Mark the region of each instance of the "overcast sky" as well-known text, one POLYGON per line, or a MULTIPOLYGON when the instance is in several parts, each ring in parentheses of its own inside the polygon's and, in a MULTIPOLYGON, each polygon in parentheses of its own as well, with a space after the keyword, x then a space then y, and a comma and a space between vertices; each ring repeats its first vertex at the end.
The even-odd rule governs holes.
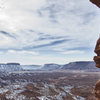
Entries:
POLYGON ((92 60, 94 55, 95 55, 93 51, 95 46, 95 44, 100 32, 100 9, 94 5, 89 2, 89 0, 0 0, 0 63, 13 62, 18 62, 22 64, 37 64, 52 63, 65 64, 69 62, 78 61, 87 61, 92 60))

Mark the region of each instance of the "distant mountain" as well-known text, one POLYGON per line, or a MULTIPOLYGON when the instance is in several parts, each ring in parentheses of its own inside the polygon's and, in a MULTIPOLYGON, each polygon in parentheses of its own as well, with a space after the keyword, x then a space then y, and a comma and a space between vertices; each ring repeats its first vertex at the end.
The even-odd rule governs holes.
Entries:
POLYGON ((66 64, 61 68, 63 69, 74 70, 78 70, 91 71, 100 71, 97 67, 96 69, 95 63, 91 61, 81 61, 77 62, 72 62, 68 64, 66 64))
POLYGON ((63 65, 53 64, 45 64, 43 68, 41 69, 48 70, 76 70, 89 71, 100 71, 100 69, 96 68, 95 63, 92 61, 80 61, 76 62, 72 62, 68 64, 63 65))
POLYGON ((47 70, 56 70, 61 69, 62 66, 58 64, 50 63, 52 64, 45 64, 42 69, 47 70))
POLYGON ((22 65, 22 68, 25 70, 37 70, 42 68, 42 65, 22 65))
POLYGON ((79 61, 77 62, 72 62, 68 64, 62 65, 52 63, 48 64, 44 64, 43 66, 41 65, 21 65, 18 63, 14 63, 0 64, 0 71, 7 71, 5 72, 9 71, 7 72, 11 71, 15 71, 30 70, 42 70, 46 71, 61 70, 71 70, 86 71, 95 71, 93 72, 98 71, 100 71, 100 69, 99 69, 95 67, 95 63, 92 61, 79 61))
POLYGON ((20 65, 20 63, 7 63, 7 65, 20 65))
POLYGON ((0 64, 0 71, 7 71, 5 72, 14 71, 19 71, 23 70, 20 64, 18 63, 9 63, 5 64, 0 64))

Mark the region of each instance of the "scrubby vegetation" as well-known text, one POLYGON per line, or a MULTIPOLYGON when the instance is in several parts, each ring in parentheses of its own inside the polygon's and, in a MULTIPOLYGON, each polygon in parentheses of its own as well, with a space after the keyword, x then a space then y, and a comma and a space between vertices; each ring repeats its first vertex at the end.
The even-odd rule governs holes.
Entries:
POLYGON ((64 72, 32 72, 34 73, 26 72, 21 74, 21 72, 19 73, 0 73, 0 99, 3 100, 95 100, 95 98, 93 92, 94 86, 97 80, 99 79, 100 75, 98 72, 85 72, 81 73, 75 72, 76 73, 72 72, 73 73, 66 71, 64 72))

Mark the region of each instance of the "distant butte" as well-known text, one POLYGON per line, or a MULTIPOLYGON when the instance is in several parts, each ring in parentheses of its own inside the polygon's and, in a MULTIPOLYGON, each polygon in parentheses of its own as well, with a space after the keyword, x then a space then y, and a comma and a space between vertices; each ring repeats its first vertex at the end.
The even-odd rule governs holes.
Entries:
POLYGON ((91 2, 100 8, 100 0, 90 0, 91 2))

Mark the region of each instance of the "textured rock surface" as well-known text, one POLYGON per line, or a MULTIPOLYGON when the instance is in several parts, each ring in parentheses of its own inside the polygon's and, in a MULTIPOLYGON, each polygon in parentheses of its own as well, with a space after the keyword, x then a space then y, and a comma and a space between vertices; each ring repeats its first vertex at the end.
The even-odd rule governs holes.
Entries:
POLYGON ((89 0, 96 5, 100 8, 100 0, 89 0))
POLYGON ((97 41, 96 46, 94 52, 98 55, 94 57, 94 60, 96 64, 96 67, 100 68, 100 37, 97 41))
POLYGON ((99 99, 100 97, 100 80, 96 83, 94 93, 95 91, 95 97, 99 99))
MULTIPOLYGON (((100 37, 97 41, 97 42, 94 52, 98 55, 94 57, 94 60, 96 64, 96 67, 100 68, 100 37)), ((100 100, 100 80, 96 83, 94 91, 96 99, 96 100, 100 100)), ((90 0, 90 1, 100 8, 100 0, 90 0)))
MULTIPOLYGON (((100 68, 100 37, 97 41, 96 46, 94 51, 97 55, 98 56, 94 56, 94 60, 96 64, 96 67, 100 68)), ((100 100, 100 80, 96 83, 95 87, 94 92, 96 99, 96 100, 100 100)))

